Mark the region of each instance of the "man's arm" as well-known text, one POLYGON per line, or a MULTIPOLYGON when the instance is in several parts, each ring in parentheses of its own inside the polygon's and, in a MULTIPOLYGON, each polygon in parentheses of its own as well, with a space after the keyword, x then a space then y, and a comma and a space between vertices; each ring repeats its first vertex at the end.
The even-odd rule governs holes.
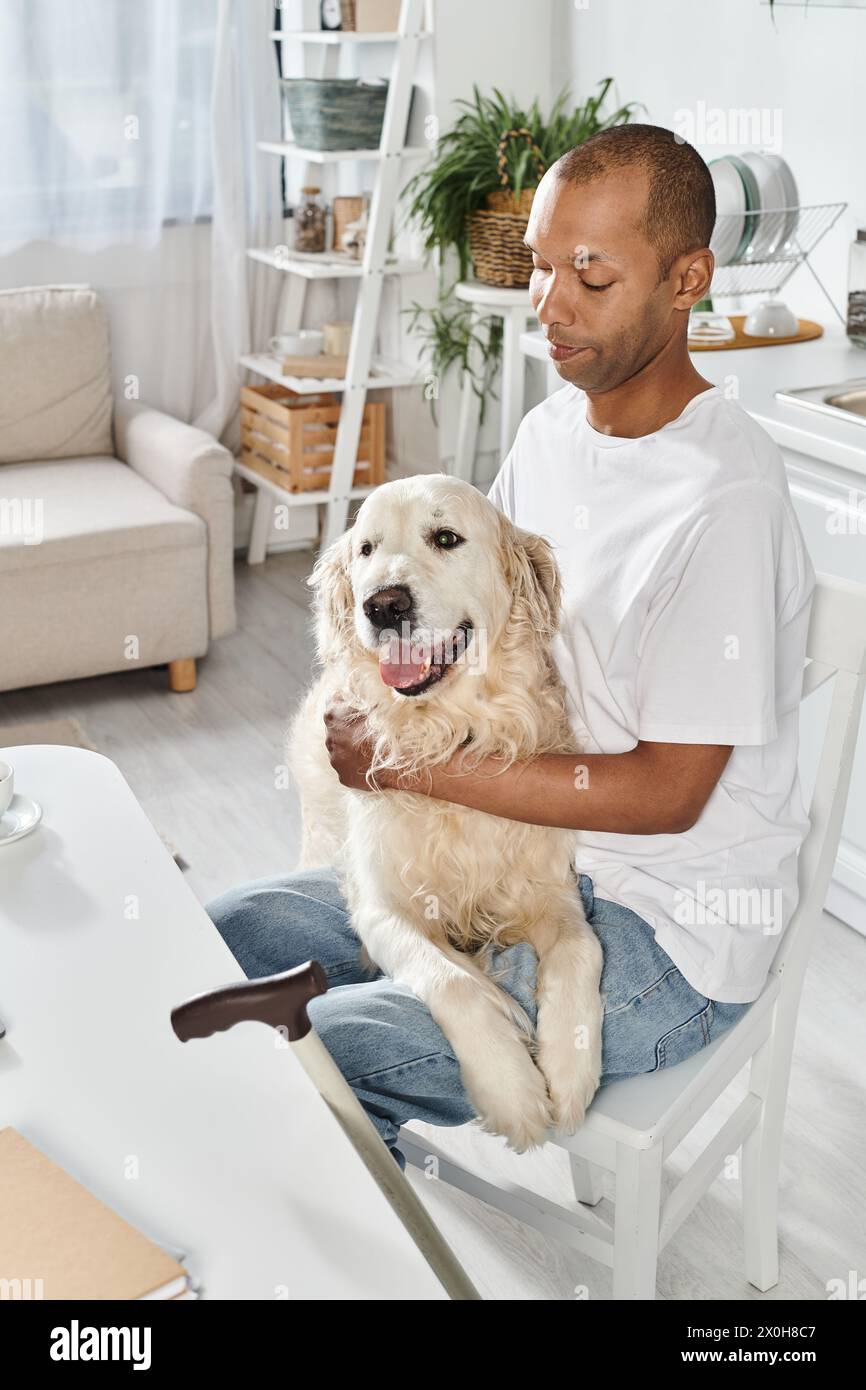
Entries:
POLYGON ((428 788, 392 777, 386 780, 387 787, 423 791, 430 795, 511 819, 553 827, 645 835, 681 833, 696 823, 730 756, 732 746, 668 744, 643 742, 624 754, 548 754, 515 764, 496 775, 497 760, 484 759, 476 772, 459 774, 452 763, 432 770, 428 788))
MULTIPOLYGON (((474 772, 459 772, 459 754, 448 763, 412 777, 391 772, 377 773, 376 780, 381 789, 414 791, 514 820, 560 828, 644 835, 682 833, 696 823, 731 754, 732 745, 642 742, 623 754, 547 754, 507 766, 494 758, 483 759, 474 772)), ((332 764, 346 787, 370 790, 364 778, 370 765, 371 747, 364 734, 364 722, 339 700, 325 713, 327 747, 332 764)))

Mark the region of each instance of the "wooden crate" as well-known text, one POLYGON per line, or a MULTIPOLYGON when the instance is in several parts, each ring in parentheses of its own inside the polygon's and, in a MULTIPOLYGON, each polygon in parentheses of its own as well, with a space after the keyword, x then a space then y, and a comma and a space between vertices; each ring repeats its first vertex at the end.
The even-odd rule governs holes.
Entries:
MULTIPOLYGON (((324 491, 329 487, 336 437, 342 406, 334 392, 298 393, 275 383, 241 388, 241 463, 289 492, 324 491)), ((375 486, 385 481, 385 403, 366 403, 364 411, 352 486, 375 486)))

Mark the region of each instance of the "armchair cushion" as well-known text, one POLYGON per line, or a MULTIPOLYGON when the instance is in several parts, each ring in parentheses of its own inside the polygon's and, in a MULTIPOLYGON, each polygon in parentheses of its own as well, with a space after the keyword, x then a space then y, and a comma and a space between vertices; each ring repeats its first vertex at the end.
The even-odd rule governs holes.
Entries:
POLYGON ((207 582, 209 552, 207 527, 199 517, 175 504, 123 462, 106 456, 7 464, 0 471, 0 552, 0 691, 118 671, 204 655, 209 641, 207 582))
POLYGON ((158 553, 177 548, 206 550, 207 528, 197 516, 175 505, 128 466, 112 457, 96 457, 56 461, 50 460, 5 466, 2 475, 3 504, 9 517, 20 518, 20 524, 0 527, 0 572, 42 568, 55 564, 147 552, 156 565, 158 553))
POLYGON ((0 463, 54 459, 113 453, 111 430, 112 398, 108 325, 104 308, 96 293, 86 285, 48 285, 0 291, 0 381, 4 382, 0 404, 0 463))

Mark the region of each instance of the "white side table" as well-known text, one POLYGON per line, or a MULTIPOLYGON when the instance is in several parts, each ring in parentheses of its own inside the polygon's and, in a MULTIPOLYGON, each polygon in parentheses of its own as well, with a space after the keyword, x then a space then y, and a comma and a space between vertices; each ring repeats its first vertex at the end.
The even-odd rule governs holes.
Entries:
MULTIPOLYGON (((524 373, 525 361, 519 347, 519 340, 530 315, 537 324, 537 319, 530 303, 528 287, 507 288, 488 285, 475 279, 458 282, 456 289, 457 298, 474 306, 473 323, 493 313, 503 319, 503 346, 500 435, 500 465, 510 449, 524 411, 524 373)), ((453 471, 453 476, 472 482, 473 478, 480 412, 480 403, 467 372, 464 377, 453 471)))

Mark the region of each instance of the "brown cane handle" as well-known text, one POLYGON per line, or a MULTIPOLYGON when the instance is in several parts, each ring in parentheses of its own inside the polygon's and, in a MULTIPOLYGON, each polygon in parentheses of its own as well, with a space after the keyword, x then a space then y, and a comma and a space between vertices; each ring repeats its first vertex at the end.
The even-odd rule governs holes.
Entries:
POLYGON ((184 1042, 196 1037, 206 1037, 217 1031, 225 1031, 241 1021, 257 1021, 285 1029, 289 1041, 294 1042, 304 1037, 312 1029, 306 1006, 311 999, 326 992, 328 987, 325 971, 318 961, 313 960, 288 971, 259 979, 239 982, 195 996, 174 1008, 170 1014, 172 1026, 178 1038, 184 1042))

